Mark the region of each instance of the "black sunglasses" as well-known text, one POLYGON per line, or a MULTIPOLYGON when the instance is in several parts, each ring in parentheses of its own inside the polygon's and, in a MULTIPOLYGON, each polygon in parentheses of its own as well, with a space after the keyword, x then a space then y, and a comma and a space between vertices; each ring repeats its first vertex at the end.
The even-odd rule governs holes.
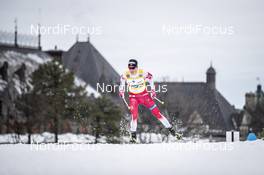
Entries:
POLYGON ((128 68, 133 70, 134 68, 135 70, 136 66, 132 64, 128 64, 128 68))

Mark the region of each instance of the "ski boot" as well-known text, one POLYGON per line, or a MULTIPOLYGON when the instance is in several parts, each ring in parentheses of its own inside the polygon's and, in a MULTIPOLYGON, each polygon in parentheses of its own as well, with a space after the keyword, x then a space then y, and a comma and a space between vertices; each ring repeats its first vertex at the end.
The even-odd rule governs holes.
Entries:
POLYGON ((136 143, 137 139, 137 137, 136 132, 131 132, 130 144, 131 143, 136 143))
POLYGON ((176 137, 177 140, 181 140, 182 138, 182 134, 176 132, 173 128, 173 127, 167 129, 169 130, 169 131, 172 136, 176 137))

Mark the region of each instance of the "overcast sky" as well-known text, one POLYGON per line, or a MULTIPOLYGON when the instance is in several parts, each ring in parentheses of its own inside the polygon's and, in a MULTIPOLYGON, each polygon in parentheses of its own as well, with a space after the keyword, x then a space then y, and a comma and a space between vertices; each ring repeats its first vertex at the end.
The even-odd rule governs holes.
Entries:
MULTIPOLYGON (((90 40, 120 74, 125 69, 129 58, 139 59, 139 66, 153 73, 155 77, 169 76, 170 80, 181 81, 205 81, 205 73, 211 61, 217 72, 217 88, 228 100, 232 104, 240 108, 244 105, 244 96, 246 92, 255 91, 258 76, 262 85, 264 78, 264 23, 264 1, 258 0, 243 0, 239 1, 233 0, 186 0, 182 1, 172 0, 162 0, 158 1, 144 0, 63 0, 59 1, 49 0, 1 0, 0 11, 0 30, 13 31, 14 18, 18 18, 18 29, 20 33, 32 33, 31 26, 40 22, 43 27, 42 45, 44 50, 53 48, 57 44, 59 49, 68 50, 76 40, 76 32, 55 33, 45 33, 45 29, 57 27, 75 29, 85 28, 90 30, 91 34, 90 40)), ((83 34, 78 37, 81 42, 87 40, 87 35, 83 34)))

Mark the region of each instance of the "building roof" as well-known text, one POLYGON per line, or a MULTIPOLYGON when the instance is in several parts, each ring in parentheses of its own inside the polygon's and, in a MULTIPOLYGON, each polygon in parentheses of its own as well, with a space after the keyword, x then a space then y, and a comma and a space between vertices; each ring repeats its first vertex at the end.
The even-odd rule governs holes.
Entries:
POLYGON ((213 69, 212 64, 207 70, 207 72, 205 73, 210 74, 216 74, 216 72, 214 68, 213 69))
POLYGON ((231 118, 231 114, 236 112, 234 107, 230 105, 228 101, 224 98, 218 90, 210 88, 207 83, 201 82, 158 82, 159 86, 166 84, 167 86, 167 93, 160 93, 159 96, 167 102, 168 107, 168 112, 173 113, 178 113, 179 117, 184 123, 188 122, 189 118, 194 112, 200 115, 204 123, 209 125, 210 129, 215 129, 228 130, 233 129, 231 118))
POLYGON ((88 41, 86 42, 76 42, 67 52, 63 53, 62 58, 63 64, 68 68, 74 72, 78 77, 82 78, 85 82, 89 84, 93 87, 96 88, 96 86, 100 79, 103 77, 105 81, 103 82, 118 82, 119 80, 119 75, 111 65, 106 60, 92 44, 88 41))

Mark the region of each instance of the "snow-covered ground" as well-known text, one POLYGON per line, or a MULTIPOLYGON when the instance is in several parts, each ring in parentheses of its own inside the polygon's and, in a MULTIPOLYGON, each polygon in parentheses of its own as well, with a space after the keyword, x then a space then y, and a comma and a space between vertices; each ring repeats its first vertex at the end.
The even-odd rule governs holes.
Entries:
POLYGON ((229 143, 225 142, 211 143, 172 143, 150 144, 138 144, 134 145, 124 144, 68 144, 64 145, 48 144, 36 145, 16 144, 0 145, 0 175, 13 175, 17 174, 22 175, 56 175, 60 174, 67 175, 95 175, 99 174, 112 175, 140 175, 142 174, 161 175, 191 174, 196 175, 200 174, 207 175, 217 174, 221 175, 225 174, 252 175, 263 175, 264 171, 263 167, 264 141, 260 140, 252 142, 241 142, 229 143))
MULTIPOLYGON (((82 134, 64 133, 66 134, 61 134, 58 136, 59 142, 64 143, 84 143, 82 144, 90 143, 94 143, 95 141, 95 137, 91 135, 87 134, 82 134)), ((28 136, 27 134, 23 134, 18 136, 17 134, 1 134, 0 137, 0 144, 5 144, 12 143, 16 144, 17 143, 27 143, 28 141, 28 136)), ((50 143, 54 142, 55 138, 55 136, 53 133, 45 132, 44 133, 38 134, 32 134, 31 137, 31 142, 34 143, 50 143)), ((105 140, 101 143, 105 143, 106 142, 105 140)))
MULTIPOLYGON (((58 141, 61 143, 77 143, 81 144, 91 143, 95 143, 95 139, 94 135, 86 134, 85 134, 63 133, 65 134, 59 134, 58 137, 58 141)), ((167 137, 164 135, 152 133, 142 133, 138 135, 138 142, 143 143, 153 143, 170 142, 174 142, 175 138, 171 136, 171 135, 167 137)), ((18 135, 13 133, 13 134, 9 133, 11 134, 0 134, 0 144, 5 144, 12 143, 10 144, 23 143, 28 143, 28 134, 22 134, 18 135)), ((31 135, 31 142, 34 143, 50 143, 54 142, 55 138, 55 136, 53 133, 45 132, 44 133, 34 134, 31 135)), ((209 139, 199 139, 199 140, 191 138, 184 138, 183 142, 209 142, 209 139)), ((120 139, 116 138, 122 143, 129 143, 129 139, 130 140, 128 135, 121 135, 120 139)), ((104 136, 102 136, 96 140, 99 143, 107 143, 107 138, 104 136)))

